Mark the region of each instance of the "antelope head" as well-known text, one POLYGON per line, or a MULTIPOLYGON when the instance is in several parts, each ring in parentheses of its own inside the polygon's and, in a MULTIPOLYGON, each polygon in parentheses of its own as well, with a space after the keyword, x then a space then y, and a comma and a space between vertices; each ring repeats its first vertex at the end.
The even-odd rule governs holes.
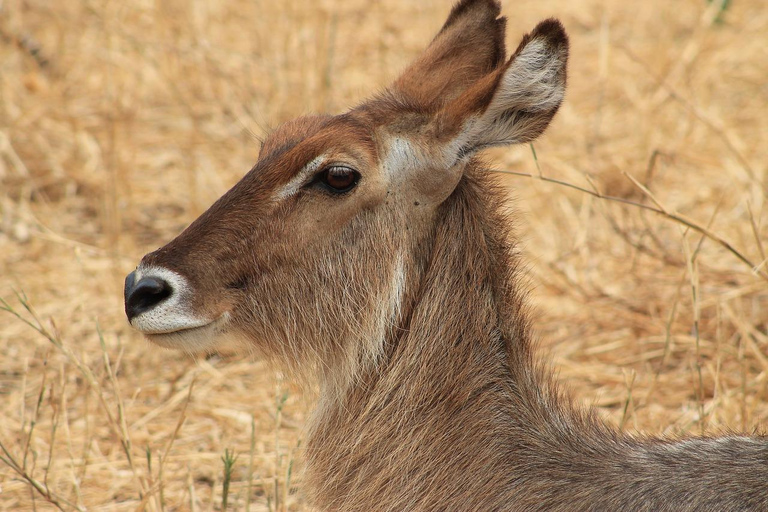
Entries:
POLYGON ((290 368, 322 370, 377 360, 385 340, 399 324, 429 253, 429 242, 443 206, 459 186, 475 155, 486 147, 529 142, 542 133, 558 109, 564 95, 568 39, 558 20, 546 20, 525 36, 514 54, 506 60, 504 44, 505 21, 495 0, 461 1, 423 54, 382 94, 341 115, 300 117, 279 127, 265 140, 257 163, 245 176, 175 239, 144 257, 125 282, 125 310, 131 325, 160 346, 195 352, 215 350, 223 339, 238 340, 257 352, 290 368))

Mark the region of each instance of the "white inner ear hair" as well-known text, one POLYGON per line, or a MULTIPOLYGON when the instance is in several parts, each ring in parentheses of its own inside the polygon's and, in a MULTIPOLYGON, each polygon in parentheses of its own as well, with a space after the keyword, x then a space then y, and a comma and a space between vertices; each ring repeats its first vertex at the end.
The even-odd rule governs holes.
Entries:
POLYGON ((523 48, 506 71, 490 104, 482 116, 468 121, 466 125, 465 134, 459 138, 470 142, 475 140, 475 150, 488 146, 518 143, 534 139, 542 130, 541 124, 549 120, 548 114, 560 105, 564 96, 565 86, 562 76, 564 63, 562 52, 555 50, 542 39, 534 39, 523 48))
POLYGON ((526 45, 514 60, 503 76, 502 83, 489 108, 496 108, 500 110, 512 108, 530 111, 548 111, 560 104, 564 95, 564 84, 561 76, 564 64, 561 53, 550 47, 544 39, 535 39, 526 45))

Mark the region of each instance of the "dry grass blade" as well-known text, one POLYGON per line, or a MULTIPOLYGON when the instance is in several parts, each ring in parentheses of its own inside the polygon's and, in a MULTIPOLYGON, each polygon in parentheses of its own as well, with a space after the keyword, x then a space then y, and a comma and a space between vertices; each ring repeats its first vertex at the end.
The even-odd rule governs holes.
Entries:
POLYGON ((504 170, 497 170, 493 172, 536 179, 561 186, 567 187, 603 200, 616 202, 656 213, 668 219, 698 232, 717 243, 749 267, 752 272, 768 282, 768 272, 762 270, 763 262, 757 264, 753 262, 721 236, 700 224, 677 213, 670 212, 663 207, 648 190, 633 177, 627 173, 624 174, 658 206, 656 208, 642 203, 620 197, 605 195, 596 190, 592 190, 561 180, 544 176, 536 176, 529 173, 504 170))
MULTIPOLYGON (((619 48, 635 62, 640 65, 655 82, 658 87, 666 89, 669 95, 684 106, 687 110, 703 123, 719 137, 728 149, 737 159, 745 171, 754 182, 759 184, 761 182, 754 168, 738 148, 731 135, 720 127, 707 116, 702 113, 693 105, 661 79, 657 77, 650 71, 648 67, 631 49, 620 45, 619 48)), ((763 187, 765 191, 765 185, 763 187)))

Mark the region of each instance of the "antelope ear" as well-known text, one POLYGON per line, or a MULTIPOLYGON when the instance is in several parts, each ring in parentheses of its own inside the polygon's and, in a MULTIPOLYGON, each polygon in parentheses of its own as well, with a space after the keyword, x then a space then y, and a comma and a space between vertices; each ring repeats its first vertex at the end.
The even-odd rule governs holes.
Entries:
POLYGON ((568 51, 568 38, 562 25, 556 19, 549 19, 537 25, 533 31, 524 37, 519 46, 508 62, 495 71, 478 80, 465 92, 446 105, 435 119, 438 136, 444 140, 450 140, 448 158, 457 161, 486 147, 531 142, 544 131, 557 111, 564 97, 568 51))
POLYGON ((504 41, 506 18, 499 18, 501 7, 497 0, 463 0, 455 5, 443 27, 420 57, 415 60, 392 85, 392 89, 408 99, 410 103, 424 107, 428 107, 436 103, 454 99, 481 77, 492 71, 505 61, 505 45, 504 41))

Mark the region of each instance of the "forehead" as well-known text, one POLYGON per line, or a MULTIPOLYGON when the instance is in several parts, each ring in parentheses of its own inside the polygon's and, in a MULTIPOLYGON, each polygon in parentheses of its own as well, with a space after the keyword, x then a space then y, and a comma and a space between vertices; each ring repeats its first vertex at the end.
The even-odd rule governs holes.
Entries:
POLYGON ((374 127, 368 120, 367 116, 351 113, 337 116, 320 115, 300 117, 281 125, 267 137, 262 145, 258 161, 253 171, 263 179, 280 183, 292 178, 311 162, 320 157, 346 157, 373 163, 376 159, 376 148, 374 140, 374 127))
POLYGON ((292 120, 282 124, 269 134, 262 144, 259 157, 259 161, 279 153, 283 153, 291 149, 303 140, 315 134, 330 122, 334 118, 329 115, 317 115, 315 116, 303 116, 292 120))

